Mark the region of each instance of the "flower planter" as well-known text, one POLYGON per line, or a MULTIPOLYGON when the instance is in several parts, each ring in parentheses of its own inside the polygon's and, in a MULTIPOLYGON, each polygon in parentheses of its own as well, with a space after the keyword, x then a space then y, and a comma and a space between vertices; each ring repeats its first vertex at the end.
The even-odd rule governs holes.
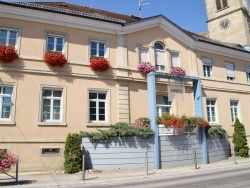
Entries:
POLYGON ((159 124, 158 127, 158 134, 161 135, 178 135, 183 134, 185 129, 184 127, 180 128, 177 128, 165 127, 165 125, 159 124))
POLYGON ((0 61, 4 63, 10 63, 17 59, 18 57, 19 59, 19 57, 16 50, 15 51, 15 47, 10 45, 8 46, 6 46, 2 44, 0 44, 0 61))
POLYGON ((44 61, 49 65, 53 67, 61 67, 68 62, 67 61, 67 60, 64 54, 57 52, 46 52, 44 56, 44 61))
POLYGON ((170 74, 182 76, 185 76, 186 74, 185 70, 183 68, 179 67, 172 67, 170 71, 170 74))
POLYGON ((152 65, 148 62, 143 62, 139 63, 137 67, 138 71, 141 71, 139 72, 143 75, 146 75, 151 72, 155 72, 156 71, 156 67, 152 65))
POLYGON ((108 68, 109 70, 110 65, 108 60, 106 58, 102 57, 92 57, 90 60, 90 66, 92 70, 97 71, 98 71, 102 72, 107 70, 108 68))
POLYGON ((193 127, 189 126, 185 126, 184 129, 184 133, 193 134, 198 134, 199 130, 199 127, 197 126, 191 126, 193 127))

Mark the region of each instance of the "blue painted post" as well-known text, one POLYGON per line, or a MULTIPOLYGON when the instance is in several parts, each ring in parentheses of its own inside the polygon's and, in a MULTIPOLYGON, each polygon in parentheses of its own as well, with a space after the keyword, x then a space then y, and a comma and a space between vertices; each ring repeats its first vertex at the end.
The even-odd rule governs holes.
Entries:
MULTIPOLYGON (((195 113, 197 117, 199 117, 203 118, 204 116, 203 108, 202 95, 201 80, 199 79, 194 81, 193 82, 194 93, 195 107, 195 113)), ((208 164, 207 147, 205 131, 205 128, 204 128, 202 129, 201 130, 201 140, 202 154, 203 164, 208 164)))
POLYGON ((149 110, 149 114, 151 129, 155 132, 154 141, 154 159, 155 169, 159 169, 159 145, 158 132, 158 128, 156 122, 156 118, 157 114, 156 109, 156 94, 155 77, 155 73, 152 72, 147 75, 147 83, 148 97, 148 101, 149 107, 148 105, 149 110))

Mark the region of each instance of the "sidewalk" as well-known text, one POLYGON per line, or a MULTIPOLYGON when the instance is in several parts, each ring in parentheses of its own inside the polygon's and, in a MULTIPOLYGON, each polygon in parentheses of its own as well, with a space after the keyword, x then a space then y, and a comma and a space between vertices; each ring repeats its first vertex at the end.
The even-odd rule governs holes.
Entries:
MULTIPOLYGON (((198 169, 195 169, 194 166, 177 167, 173 168, 168 168, 157 170, 149 170, 149 175, 146 175, 145 170, 124 170, 93 172, 85 172, 85 181, 82 180, 82 173, 74 174, 63 174, 62 172, 52 173, 47 173, 43 172, 39 173, 19 173, 19 185, 15 185, 15 180, 0 180, 0 187, 19 187, 17 188, 26 187, 57 187, 61 187, 69 186, 74 184, 85 185, 100 185, 100 183, 117 182, 131 180, 136 179, 140 179, 164 176, 164 177, 177 175, 191 173, 198 173, 201 171, 207 171, 220 168, 232 167, 235 166, 231 157, 229 159, 205 165, 203 164, 198 165, 198 169)), ((237 158, 237 164, 239 165, 250 164, 250 158, 243 159, 237 158)), ((0 179, 7 178, 7 175, 0 174, 0 179)))

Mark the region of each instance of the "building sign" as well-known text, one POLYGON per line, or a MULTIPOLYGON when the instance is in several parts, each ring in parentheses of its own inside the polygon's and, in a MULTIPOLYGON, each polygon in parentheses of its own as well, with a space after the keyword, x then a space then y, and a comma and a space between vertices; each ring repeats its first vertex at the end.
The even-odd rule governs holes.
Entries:
POLYGON ((185 92, 185 86, 183 85, 175 85, 169 84, 168 87, 168 99, 169 101, 173 101, 174 97, 177 97, 177 99, 184 99, 184 95, 183 95, 185 92))

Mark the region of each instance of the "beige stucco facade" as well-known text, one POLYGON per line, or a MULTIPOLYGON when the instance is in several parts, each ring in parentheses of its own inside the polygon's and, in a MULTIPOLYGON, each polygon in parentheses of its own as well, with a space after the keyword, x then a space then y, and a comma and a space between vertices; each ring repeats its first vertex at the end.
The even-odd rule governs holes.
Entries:
MULTIPOLYGON (((239 117, 245 126, 248 138, 248 142, 250 145, 250 118, 249 114, 250 104, 250 87, 247 81, 245 68, 250 65, 250 53, 248 52, 202 42, 194 40, 191 36, 181 30, 162 16, 145 20, 123 26, 118 24, 95 20, 64 15, 57 13, 46 13, 46 19, 43 11, 33 10, 23 8, 19 9, 11 6, 1 5, 0 12, 0 28, 14 29, 18 31, 17 48, 20 58, 14 62, 9 64, 0 63, 0 86, 4 88, 5 85, 13 87, 11 119, 7 121, 0 121, 0 148, 6 148, 18 154, 21 160, 20 168, 27 171, 56 169, 62 168, 64 143, 68 133, 84 131, 96 131, 96 128, 107 128, 112 124, 121 121, 132 123, 136 119, 142 116, 148 117, 148 95, 146 77, 141 75, 136 68, 139 62, 139 48, 147 48, 150 64, 155 64, 155 52, 154 45, 157 41, 164 45, 164 57, 167 74, 171 68, 170 57, 171 52, 177 52, 179 56, 179 65, 185 69, 188 76, 199 76, 202 81, 204 114, 207 119, 206 99, 216 99, 216 117, 217 121, 211 124, 215 126, 220 125, 227 130, 231 139, 233 131, 230 108, 230 99, 239 101, 239 117), (61 121, 53 122, 43 122, 41 117, 42 103, 42 88, 56 88, 62 90, 61 121), (42 60, 45 53, 48 33, 65 37, 64 52, 69 62, 63 67, 50 67, 42 60), (102 91, 107 94, 106 121, 97 123, 89 123, 89 91, 102 91), (105 57, 110 61, 111 68, 104 72, 92 71, 89 65, 91 40, 104 41, 107 46, 105 57), (203 76, 203 67, 202 58, 212 59, 213 75, 210 79, 203 76), (226 75, 225 62, 232 62, 235 67, 235 81, 228 81, 226 75), (59 148, 59 153, 53 154, 42 154, 42 148, 59 148)), ((185 84, 185 93, 180 97, 175 97, 171 105, 171 113, 178 115, 195 115, 192 83, 176 80, 158 79, 156 87, 157 95, 168 96, 168 83, 185 84)))

